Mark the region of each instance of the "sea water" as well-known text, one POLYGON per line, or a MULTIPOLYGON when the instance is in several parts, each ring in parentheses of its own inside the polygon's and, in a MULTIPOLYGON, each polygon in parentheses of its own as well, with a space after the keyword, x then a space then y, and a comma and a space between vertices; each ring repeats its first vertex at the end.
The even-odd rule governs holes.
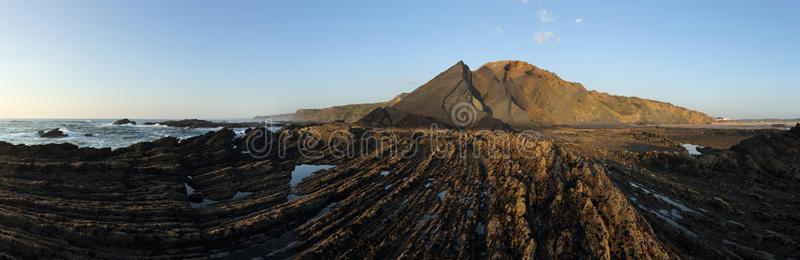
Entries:
POLYGON ((303 196, 294 194, 294 191, 298 184, 304 179, 310 176, 314 173, 321 170, 327 170, 336 166, 334 165, 317 165, 304 164, 300 165, 297 165, 291 174, 290 185, 290 192, 287 198, 290 201, 301 197, 303 196))
POLYGON ((691 144, 682 144, 683 147, 687 150, 689 154, 694 155, 701 155, 701 152, 700 152, 696 149, 701 148, 705 148, 702 146, 691 144))
MULTIPOLYGON (((157 125, 144 125, 145 122, 159 122, 165 120, 151 119, 153 120, 144 119, 132 120, 137 122, 137 125, 113 125, 111 119, 95 120, 72 120, 62 119, 56 120, 34 119, 0 119, 0 141, 17 144, 33 145, 55 143, 71 143, 81 147, 89 147, 100 148, 109 147, 113 149, 129 146, 136 143, 151 141, 165 137, 172 137, 184 139, 204 134, 213 131, 217 131, 223 128, 190 128, 172 127, 157 125), (38 131, 48 131, 59 128, 68 137, 58 138, 40 138, 38 131)), ((230 129, 237 133, 243 133, 246 128, 230 129)), ((235 120, 225 120, 230 123, 235 120)))

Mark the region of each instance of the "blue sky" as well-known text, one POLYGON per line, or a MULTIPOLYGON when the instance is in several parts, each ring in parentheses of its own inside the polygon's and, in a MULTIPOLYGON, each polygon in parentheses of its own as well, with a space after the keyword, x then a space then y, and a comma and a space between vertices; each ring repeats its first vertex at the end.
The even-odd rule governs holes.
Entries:
POLYGON ((0 118, 241 118, 342 104, 386 101, 401 92, 409 92, 462 59, 474 70, 486 62, 511 59, 524 60, 594 90, 664 101, 717 116, 736 118, 800 118, 800 23, 796 17, 800 10, 799 1, 633 1, 610 3, 598 1, 473 0, 440 1, 77 1, 4 1, 0 3, 0 118))

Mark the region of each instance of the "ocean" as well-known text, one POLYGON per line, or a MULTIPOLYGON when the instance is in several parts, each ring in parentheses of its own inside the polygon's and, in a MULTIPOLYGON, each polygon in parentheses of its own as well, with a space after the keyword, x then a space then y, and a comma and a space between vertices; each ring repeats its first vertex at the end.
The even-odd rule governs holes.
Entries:
MULTIPOLYGON (((221 130, 223 128, 182 128, 157 125, 142 125, 146 122, 158 122, 166 120, 150 119, 131 119, 139 124, 135 125, 111 125, 115 120, 104 120, 93 119, 89 120, 69 119, 52 120, 48 119, 0 119, 0 141, 15 144, 32 145, 54 143, 71 143, 80 147, 109 148, 115 149, 129 146, 136 143, 150 141, 169 136, 183 139, 204 134, 208 132, 221 130), (38 131, 48 131, 56 128, 60 130, 69 137, 57 138, 43 138, 39 137, 38 131)), ((234 128, 233 131, 242 136, 246 128, 234 128)), ((226 120, 226 122, 236 122, 236 120, 226 120)))

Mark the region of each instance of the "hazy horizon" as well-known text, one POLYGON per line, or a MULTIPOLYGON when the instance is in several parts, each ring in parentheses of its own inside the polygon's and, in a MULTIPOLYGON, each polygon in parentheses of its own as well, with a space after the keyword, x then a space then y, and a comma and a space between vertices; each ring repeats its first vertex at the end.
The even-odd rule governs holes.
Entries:
POLYGON ((402 92, 410 92, 462 59, 473 70, 488 62, 500 60, 523 60, 591 90, 661 101, 708 114, 736 119, 800 119, 800 102, 796 101, 800 88, 800 24, 794 17, 800 3, 791 1, 759 2, 730 1, 643 3, 633 1, 622 4, 515 0, 499 1, 327 2, 309 3, 243 1, 234 6, 208 1, 67 2, 57 1, 6 1, 0 8, 0 119, 116 119, 120 118, 199 119, 247 119, 255 116, 288 113, 300 108, 320 108, 338 105, 387 101, 402 92))

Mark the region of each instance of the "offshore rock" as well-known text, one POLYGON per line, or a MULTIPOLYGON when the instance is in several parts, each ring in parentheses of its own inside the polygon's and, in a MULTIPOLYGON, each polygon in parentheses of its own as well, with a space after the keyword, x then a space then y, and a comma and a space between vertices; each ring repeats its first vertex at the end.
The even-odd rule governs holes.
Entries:
POLYGON ((46 132, 44 131, 38 131, 38 133, 39 137, 44 138, 60 138, 69 136, 65 134, 57 128, 46 132))
POLYGON ((134 121, 132 121, 126 118, 127 119, 121 119, 116 121, 111 124, 114 125, 124 125, 128 124, 132 125, 136 125, 136 122, 134 121))

